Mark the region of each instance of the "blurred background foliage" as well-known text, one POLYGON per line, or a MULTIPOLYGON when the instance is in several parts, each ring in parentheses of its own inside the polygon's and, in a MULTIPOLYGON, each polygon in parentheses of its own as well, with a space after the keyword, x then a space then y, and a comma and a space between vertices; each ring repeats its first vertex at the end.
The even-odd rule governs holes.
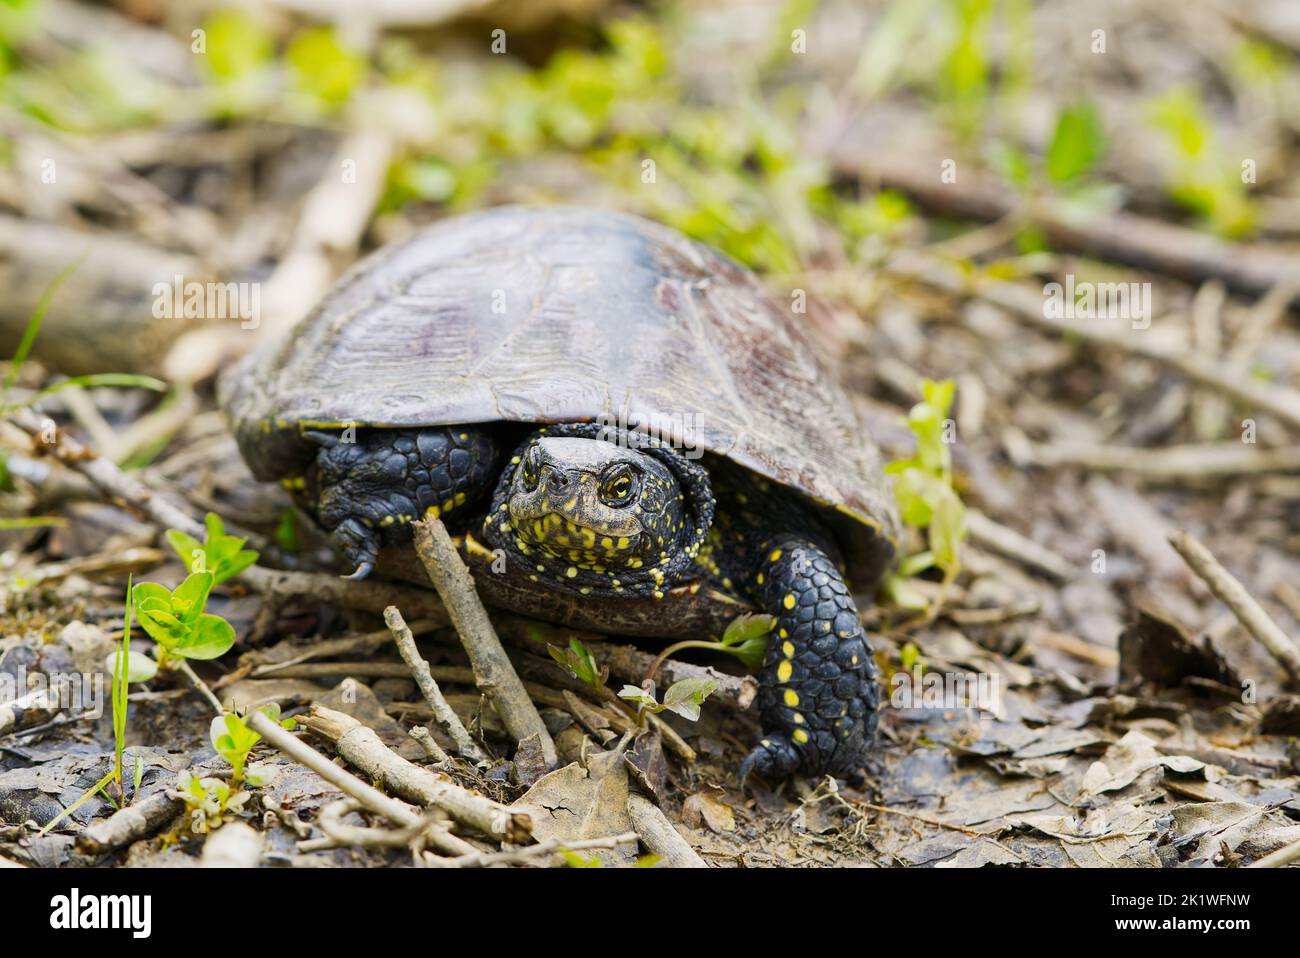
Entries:
MULTIPOLYGON (((792 0, 771 6, 771 16, 747 13, 747 7, 679 2, 610 5, 597 17, 521 41, 506 30, 506 53, 491 51, 492 14, 452 30, 383 32, 358 45, 339 30, 252 6, 200 7, 190 39, 197 64, 190 79, 172 79, 88 29, 82 42, 51 41, 43 31, 70 6, 45 0, 0 0, 0 104, 63 132, 88 136, 145 127, 261 121, 341 127, 384 125, 401 141, 383 193, 382 213, 420 205, 456 211, 486 202, 492 185, 523 161, 545 154, 566 154, 628 205, 681 229, 766 272, 794 273, 819 260, 850 264, 915 231, 912 208, 901 195, 839 184, 808 121, 813 113, 841 123, 857 108, 892 98, 932 120, 943 141, 1023 195, 1060 194, 1085 212, 1109 210, 1125 202, 1125 184, 1107 167, 1109 118, 1083 85, 1053 104, 1048 142, 1033 144, 1026 117, 1037 82, 1037 12, 1031 0, 902 0, 870 4, 871 19, 840 79, 802 61, 796 37, 819 17, 819 0, 792 0), (711 63, 722 52, 709 38, 736 32, 737 17, 760 22, 767 35, 737 58, 711 63), (649 159, 658 189, 643 189, 649 159)), ((1229 237, 1250 236, 1258 227, 1257 210, 1240 170, 1240 148, 1219 132, 1201 88, 1175 83, 1141 103, 1149 149, 1159 156, 1162 200, 1207 230, 1229 237)), ((1290 52, 1256 37, 1236 44, 1224 61, 1229 83, 1247 88, 1260 103, 1294 95, 1296 70, 1290 52)), ((1018 238, 1023 252, 1043 248, 1042 238, 1026 227, 1018 238)), ((824 31, 803 43, 824 43, 824 31)))

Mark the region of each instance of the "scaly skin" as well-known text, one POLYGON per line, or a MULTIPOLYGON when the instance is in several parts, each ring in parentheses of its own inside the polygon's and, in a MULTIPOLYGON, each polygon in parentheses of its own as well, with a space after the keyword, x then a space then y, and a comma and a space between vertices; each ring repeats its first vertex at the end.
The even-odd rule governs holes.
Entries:
POLYGON ((874 661, 854 602, 841 575, 828 555, 804 537, 786 534, 765 542, 766 554, 755 577, 760 583, 755 590, 760 606, 777 617, 760 675, 759 709, 763 728, 763 738, 742 765, 742 778, 753 771, 768 779, 781 779, 795 772, 846 774, 861 767, 875 732, 879 694, 874 661))
POLYGON ((427 514, 444 515, 453 510, 468 512, 485 497, 494 479, 498 455, 494 439, 488 431, 467 427, 431 427, 417 430, 395 429, 357 430, 355 442, 347 443, 330 434, 308 433, 308 437, 322 445, 308 488, 315 493, 316 502, 305 502, 331 536, 334 545, 356 568, 352 578, 365 578, 374 567, 381 544, 410 540, 409 523, 427 514))
POLYGON ((409 522, 429 512, 467 515, 497 485, 484 526, 484 537, 529 567, 540 589, 563 589, 583 593, 656 595, 678 583, 703 576, 717 580, 725 589, 744 593, 775 619, 760 677, 759 710, 764 734, 740 770, 777 781, 797 772, 847 774, 861 767, 875 731, 878 691, 874 662, 853 600, 839 568, 833 540, 808 509, 790 495, 734 466, 720 465, 715 475, 663 448, 628 448, 601 440, 594 424, 549 427, 522 444, 498 476, 496 443, 487 429, 468 426, 362 430, 352 445, 321 434, 316 468, 304 481, 304 497, 344 555, 357 566, 356 578, 369 574, 381 545, 410 538, 409 522), (611 504, 595 497, 603 479, 624 460, 638 472, 639 499, 611 504), (531 444, 542 435, 568 437, 538 453, 531 444), (716 525, 711 478, 719 489, 716 525))

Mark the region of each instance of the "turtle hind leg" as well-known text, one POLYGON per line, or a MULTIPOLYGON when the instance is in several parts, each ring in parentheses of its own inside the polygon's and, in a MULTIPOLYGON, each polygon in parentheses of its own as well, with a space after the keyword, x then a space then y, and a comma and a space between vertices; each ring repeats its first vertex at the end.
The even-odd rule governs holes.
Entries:
POLYGON ((492 488, 496 476, 497 446, 490 432, 475 426, 440 426, 415 429, 360 429, 350 443, 341 437, 316 433, 304 434, 322 447, 317 454, 313 486, 316 491, 315 513, 336 548, 356 569, 349 578, 365 578, 374 567, 382 544, 410 539, 409 523, 430 514, 443 516, 479 503, 492 488))
POLYGON ((741 766, 742 781, 750 772, 775 781, 798 771, 814 774, 851 774, 861 767, 875 732, 879 694, 875 666, 855 603, 835 563, 826 552, 803 536, 777 536, 764 546, 761 560, 752 580, 760 607, 775 617, 760 678, 759 706, 764 736, 741 766))

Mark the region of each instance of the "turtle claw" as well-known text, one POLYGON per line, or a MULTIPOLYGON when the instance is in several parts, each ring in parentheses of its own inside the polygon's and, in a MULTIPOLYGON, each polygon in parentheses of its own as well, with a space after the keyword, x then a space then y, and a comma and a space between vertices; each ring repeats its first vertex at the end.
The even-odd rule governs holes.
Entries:
POLYGON ((770 735, 764 737, 760 743, 752 750, 742 764, 740 770, 740 781, 743 788, 748 776, 753 773, 770 782, 777 782, 789 776, 800 766, 800 755, 793 743, 783 735, 770 735))
POLYGON ((373 563, 369 561, 362 561, 352 573, 341 577, 346 580, 355 581, 360 581, 366 579, 371 573, 374 567, 373 563))

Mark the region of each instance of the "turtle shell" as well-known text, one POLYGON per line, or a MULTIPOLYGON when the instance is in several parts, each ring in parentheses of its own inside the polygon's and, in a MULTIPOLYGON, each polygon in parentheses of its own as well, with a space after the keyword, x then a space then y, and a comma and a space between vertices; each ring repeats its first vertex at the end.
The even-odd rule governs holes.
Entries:
POLYGON ((256 477, 267 481, 296 474, 316 452, 298 430, 345 425, 399 427, 506 421, 540 423, 603 419, 656 431, 689 449, 701 448, 802 493, 833 516, 856 571, 874 577, 892 553, 898 525, 875 446, 800 326, 802 318, 772 298, 754 274, 724 255, 659 224, 631 215, 591 209, 503 207, 444 220, 359 262, 288 337, 249 356, 223 378, 220 392, 242 453, 256 477))

